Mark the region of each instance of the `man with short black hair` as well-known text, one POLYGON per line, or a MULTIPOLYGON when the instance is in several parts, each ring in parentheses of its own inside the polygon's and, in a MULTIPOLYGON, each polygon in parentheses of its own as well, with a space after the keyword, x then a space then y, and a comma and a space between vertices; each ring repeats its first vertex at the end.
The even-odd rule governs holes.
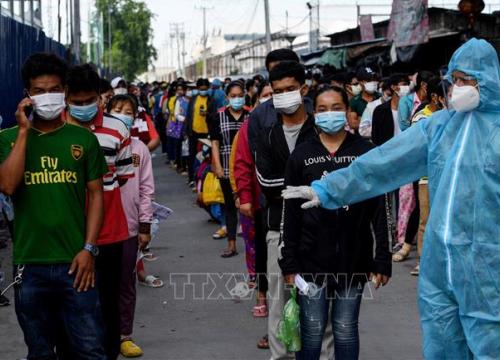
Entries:
POLYGON ((353 96, 350 100, 349 106, 350 110, 348 114, 348 124, 351 129, 355 131, 358 131, 362 116, 367 104, 379 98, 378 92, 378 84, 379 76, 371 68, 367 67, 359 70, 355 78, 361 82, 355 86, 351 86, 353 96))
POLYGON ((305 68, 296 61, 282 61, 273 67, 270 73, 270 82, 274 92, 273 99, 277 115, 276 121, 259 136, 255 152, 257 177, 266 200, 266 214, 268 228, 267 239, 267 264, 269 305, 268 334, 270 348, 273 359, 282 359, 290 357, 284 346, 277 338, 277 330, 285 301, 284 282, 278 263, 280 255, 280 231, 282 219, 283 201, 280 193, 284 188, 284 179, 286 163, 295 146, 316 136, 314 116, 306 111, 304 100, 307 89, 305 82, 305 68))
POLYGON ((62 329, 70 342, 73 359, 107 360, 102 342, 103 328, 98 293, 95 287, 94 261, 98 253, 96 242, 102 224, 103 212, 102 176, 106 170, 104 157, 96 137, 85 129, 64 122, 61 115, 65 105, 64 94, 67 66, 63 60, 54 55, 41 53, 30 56, 22 67, 22 75, 27 95, 19 104, 16 114, 18 126, 0 132, 0 191, 13 197, 16 216, 14 226, 14 261, 18 282, 15 287, 16 312, 28 349, 28 359, 55 359, 56 333, 62 329))

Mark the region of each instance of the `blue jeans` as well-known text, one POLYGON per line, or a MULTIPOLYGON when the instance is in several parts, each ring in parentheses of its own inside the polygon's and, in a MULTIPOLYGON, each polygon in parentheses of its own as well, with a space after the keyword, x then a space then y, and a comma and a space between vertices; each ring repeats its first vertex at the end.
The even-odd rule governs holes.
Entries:
POLYGON ((335 289, 334 293, 329 293, 326 287, 321 288, 314 296, 310 297, 305 295, 299 294, 300 315, 301 337, 302 347, 301 351, 296 353, 296 360, 318 360, 320 357, 322 342, 328 320, 330 302, 333 306, 331 311, 334 342, 335 360, 345 360, 358 359, 359 355, 359 344, 358 321, 360 307, 364 285, 362 285, 335 289))
POLYGON ((23 331, 26 344, 28 348, 28 360, 48 360, 57 359, 54 349, 61 327, 65 331, 74 359, 97 360, 106 360, 103 343, 103 328, 98 293, 96 289, 78 293, 73 287, 74 275, 68 275, 70 264, 60 264, 56 265, 26 265, 22 275, 22 283, 15 286, 15 308, 19 324, 23 331))

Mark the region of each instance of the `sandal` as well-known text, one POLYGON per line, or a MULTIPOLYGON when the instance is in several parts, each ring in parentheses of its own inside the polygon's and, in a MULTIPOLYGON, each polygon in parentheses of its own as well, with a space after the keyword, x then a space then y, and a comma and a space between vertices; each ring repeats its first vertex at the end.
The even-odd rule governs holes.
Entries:
POLYGON ((258 344, 257 342, 257 347, 260 349, 269 349, 269 344, 268 335, 266 334, 263 338, 259 340, 258 344))
POLYGON ((419 265, 416 265, 415 268, 409 273, 413 276, 419 276, 419 265))
POLYGON ((259 306, 254 306, 252 310, 253 316, 258 318, 263 317, 268 317, 268 310, 267 305, 261 305, 259 306))
POLYGON ((238 252, 235 250, 227 250, 223 252, 220 256, 223 258, 228 258, 233 257, 238 255, 238 252))
POLYGON ((403 247, 394 254, 393 253, 392 260, 395 262, 401 262, 408 258, 409 255, 411 250, 411 246, 407 244, 404 244, 403 247))
POLYGON ((155 276, 151 275, 147 275, 144 281, 138 281, 140 285, 148 287, 157 288, 163 287, 164 285, 163 281, 159 278, 155 276))
POLYGON ((150 262, 155 261, 159 258, 152 253, 145 253, 142 258, 144 260, 150 262))
MULTIPOLYGON (((0 307, 6 306, 10 305, 10 302, 8 298, 3 295, 0 295, 0 307)), ((1 293, 1 288, 0 291, 1 293)))

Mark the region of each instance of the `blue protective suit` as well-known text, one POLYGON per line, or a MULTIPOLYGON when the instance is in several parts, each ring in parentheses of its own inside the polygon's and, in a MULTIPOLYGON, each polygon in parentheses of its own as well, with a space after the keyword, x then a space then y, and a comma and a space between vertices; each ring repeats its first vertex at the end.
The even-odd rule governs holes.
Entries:
POLYGON ((458 49, 450 60, 448 77, 456 69, 478 79, 480 95, 479 108, 467 113, 443 110, 418 123, 383 145, 360 157, 347 168, 329 174, 325 179, 315 182, 311 185, 318 195, 323 207, 333 209, 390 191, 428 175, 431 208, 425 235, 418 289, 418 299, 423 336, 423 351, 425 359, 500 359, 500 69, 497 53, 491 45, 483 40, 472 39, 458 49))

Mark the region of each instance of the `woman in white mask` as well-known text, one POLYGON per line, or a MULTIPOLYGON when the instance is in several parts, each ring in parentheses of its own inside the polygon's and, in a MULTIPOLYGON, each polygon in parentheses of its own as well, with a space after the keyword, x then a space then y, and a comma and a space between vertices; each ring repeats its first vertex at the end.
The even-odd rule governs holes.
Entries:
MULTIPOLYGON (((335 359, 357 359, 359 355, 358 317, 364 285, 371 277, 376 287, 387 284, 391 275, 391 265, 384 197, 377 197, 335 211, 316 209, 312 212, 304 212, 301 208, 303 201, 294 199, 285 201, 282 259, 279 263, 287 284, 295 284, 301 276, 308 284, 308 292, 299 294, 302 349, 297 354, 297 359, 319 359, 323 337, 328 320, 330 305, 332 301, 332 322, 334 338, 335 359), (375 233, 376 251, 373 257, 373 246, 372 225, 375 233)), ((369 151, 373 146, 368 140, 345 131, 348 96, 342 88, 328 87, 319 92, 315 100, 315 123, 320 135, 298 146, 289 159, 284 183, 289 186, 303 186, 321 178, 329 172, 346 167, 359 156, 369 151)))

